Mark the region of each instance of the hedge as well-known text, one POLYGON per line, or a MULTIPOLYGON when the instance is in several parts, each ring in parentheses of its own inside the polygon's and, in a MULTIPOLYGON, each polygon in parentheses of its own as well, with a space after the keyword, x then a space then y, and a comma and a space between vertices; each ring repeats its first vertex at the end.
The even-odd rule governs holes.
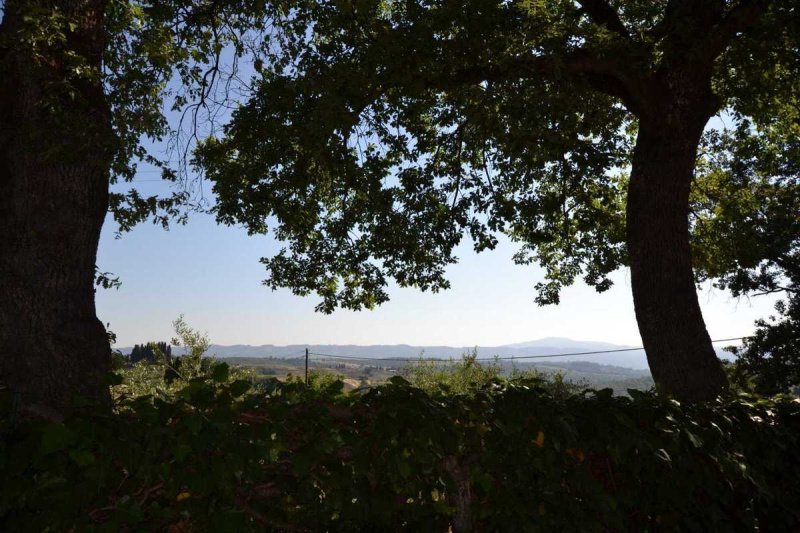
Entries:
POLYGON ((612 396, 607 389, 558 398, 533 382, 496 382, 468 394, 449 395, 426 392, 397 377, 387 385, 343 395, 340 382, 315 391, 297 383, 266 382, 254 391, 246 380, 227 382, 225 372, 215 372, 216 381, 196 379, 172 399, 142 397, 119 401, 115 414, 92 413, 87 409, 58 423, 23 418, 12 395, 3 393, 0 452, 0 529, 7 531, 442 531, 791 531, 800 529, 800 401, 786 397, 767 399, 740 394, 701 406, 684 406, 655 394, 630 391, 632 398, 612 396))

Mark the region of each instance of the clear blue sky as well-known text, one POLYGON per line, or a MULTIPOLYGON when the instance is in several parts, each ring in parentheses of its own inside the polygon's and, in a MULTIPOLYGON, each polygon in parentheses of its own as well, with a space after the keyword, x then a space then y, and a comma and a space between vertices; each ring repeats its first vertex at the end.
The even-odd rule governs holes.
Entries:
MULTIPOLYGON (((560 306, 538 307, 534 302, 534 285, 543 275, 536 267, 514 265, 511 258, 515 250, 513 243, 503 241, 496 251, 475 255, 467 239, 459 252, 462 261, 448 270, 453 289, 435 295, 393 286, 390 301, 374 311, 355 312, 340 310, 329 316, 314 312, 317 297, 299 298, 284 290, 274 292, 260 284, 266 273, 257 259, 275 252, 280 246, 269 237, 248 237, 242 228, 218 226, 210 215, 195 215, 186 226, 173 226, 168 232, 146 222, 116 241, 114 222, 107 220, 99 248, 98 267, 122 277, 121 289, 97 291, 98 316, 118 335, 118 347, 151 340, 167 340, 172 336, 171 321, 183 312, 189 324, 208 333, 215 344, 396 344, 474 346, 500 345, 551 336, 641 345, 635 321, 627 271, 615 275, 616 286, 602 295, 580 283, 564 291, 560 306)), ((751 334, 754 319, 771 313, 774 299, 764 297, 737 301, 724 292, 706 289, 699 294, 712 339, 751 334)), ((136 185, 142 193, 168 193, 168 184, 148 181, 136 185)), ((143 174, 140 179, 153 180, 157 175, 143 174)))

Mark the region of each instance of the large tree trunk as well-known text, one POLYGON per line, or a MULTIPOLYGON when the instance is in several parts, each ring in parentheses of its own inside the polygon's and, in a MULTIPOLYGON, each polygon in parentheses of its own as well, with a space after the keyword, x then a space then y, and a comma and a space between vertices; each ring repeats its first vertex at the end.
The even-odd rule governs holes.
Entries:
POLYGON ((689 238, 689 194, 694 172, 698 145, 705 124, 714 111, 716 102, 709 90, 694 92, 686 88, 685 81, 679 79, 657 84, 660 89, 653 93, 652 107, 641 113, 638 136, 633 158, 627 205, 627 231, 634 305, 640 333, 653 377, 657 385, 680 400, 693 402, 713 399, 725 387, 726 379, 720 363, 715 353, 701 313, 694 281, 689 238))
POLYGON ((20 395, 23 405, 34 411, 56 414, 68 412, 71 398, 75 394, 107 405, 110 395, 104 379, 110 365, 110 349, 105 329, 95 314, 94 281, 97 246, 108 203, 109 145, 111 138, 109 114, 99 79, 70 79, 64 63, 64 51, 75 52, 99 73, 104 45, 103 1, 60 0, 51 4, 77 23, 61 45, 41 45, 37 60, 30 45, 23 47, 17 33, 23 28, 22 15, 27 3, 23 0, 8 0, 2 27, 3 44, 0 53, 3 75, 0 84, 0 276, 0 383, 20 395), (63 86, 64 80, 70 80, 71 87, 63 86))

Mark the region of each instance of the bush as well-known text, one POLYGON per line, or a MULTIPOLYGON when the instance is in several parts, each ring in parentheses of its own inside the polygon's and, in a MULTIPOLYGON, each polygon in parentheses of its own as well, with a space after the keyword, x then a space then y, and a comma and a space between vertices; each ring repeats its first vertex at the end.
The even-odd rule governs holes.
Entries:
POLYGON ((285 530, 372 531, 376 530, 439 531, 453 530, 524 531, 788 531, 800 528, 800 465, 796 453, 800 440, 800 401, 781 397, 766 400, 743 394, 703 406, 684 406, 649 393, 631 392, 632 398, 612 396, 610 390, 565 396, 519 382, 490 382, 463 395, 429 394, 397 376, 388 384, 345 396, 339 381, 308 389, 299 382, 263 381, 255 393, 247 380, 231 380, 224 364, 213 375, 192 380, 173 396, 122 399, 117 416, 80 414, 59 422, 21 419, 13 398, 3 394, 0 452, 0 530, 141 530, 200 531, 285 530))
POLYGON ((172 324, 177 336, 171 340, 170 345, 183 347, 186 353, 181 356, 172 356, 169 350, 165 350, 166 343, 151 343, 148 348, 153 357, 138 360, 132 364, 125 366, 120 354, 116 354, 112 367, 118 372, 118 380, 111 390, 113 399, 120 400, 127 398, 154 397, 168 399, 195 379, 212 379, 216 372, 228 373, 230 380, 240 379, 253 382, 256 378, 256 371, 239 367, 229 368, 228 365, 206 355, 211 342, 207 336, 189 327, 181 314, 172 324))
POLYGON ((509 382, 547 389, 553 395, 563 397, 578 393, 587 387, 565 380, 560 373, 545 374, 533 369, 520 370, 514 366, 510 372, 505 371, 498 359, 482 362, 477 359, 477 348, 464 354, 461 359, 444 362, 421 358, 406 365, 402 370, 402 376, 412 385, 434 395, 471 394, 490 386, 503 386, 509 382))

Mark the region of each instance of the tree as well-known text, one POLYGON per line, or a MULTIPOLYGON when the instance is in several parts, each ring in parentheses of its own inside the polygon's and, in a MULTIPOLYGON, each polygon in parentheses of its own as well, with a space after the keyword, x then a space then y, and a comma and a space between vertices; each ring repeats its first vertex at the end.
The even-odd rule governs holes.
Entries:
POLYGON ((788 0, 553 1, 381 2, 376 1, 320 3, 308 0, 275 4, 270 41, 258 51, 248 100, 236 109, 222 136, 209 138, 197 153, 197 164, 206 170, 219 200, 216 210, 220 222, 244 224, 252 233, 263 233, 270 223, 289 247, 265 262, 269 269, 268 285, 289 287, 297 294, 319 293, 322 309, 371 307, 385 301, 387 279, 433 292, 449 286, 443 274, 465 232, 479 251, 494 248, 498 231, 521 243, 518 263, 537 261, 547 270, 547 282, 539 285, 539 303, 558 302, 558 290, 581 275, 601 292, 611 286, 606 274, 628 264, 637 320, 655 382, 682 401, 713 399, 727 382, 707 333, 696 295, 695 281, 707 275, 724 276, 737 268, 728 261, 723 272, 693 270, 690 236, 690 197, 696 172, 714 172, 713 149, 697 169, 698 149, 709 119, 720 112, 757 138, 768 137, 779 114, 798 102, 800 19, 796 3, 788 0))
POLYGON ((140 361, 144 358, 143 355, 141 345, 135 344, 128 358, 130 362, 135 364, 140 361))
POLYGON ((755 127, 748 120, 739 120, 736 128, 722 133, 712 131, 704 140, 700 166, 706 166, 696 184, 693 201, 695 258, 704 276, 715 279, 716 287, 728 289, 736 296, 785 295, 776 305, 776 315, 756 321, 756 334, 745 339, 744 346, 730 349, 737 357, 731 375, 741 385, 763 394, 786 392, 800 383, 800 215, 800 107, 794 90, 787 93, 775 106, 779 111, 765 124, 755 127), (713 154, 713 165, 709 165, 708 154, 713 154))
POLYGON ((559 288, 581 275, 601 291, 609 287, 608 272, 630 263, 637 316, 655 379, 682 400, 707 399, 718 392, 724 381, 701 318, 693 283, 687 212, 698 141, 709 117, 723 109, 764 139, 774 135, 773 118, 790 125, 797 99, 798 11, 792 0, 604 1, 335 2, 239 0, 6 0, 0 10, 0 243, 0 382, 24 396, 29 405, 64 411, 73 392, 106 404, 110 399, 103 379, 111 360, 108 340, 94 310, 94 282, 106 286, 111 278, 95 268, 96 248, 105 213, 110 210, 122 232, 149 218, 164 225, 190 203, 185 163, 195 140, 214 130, 216 121, 235 109, 223 136, 206 141, 194 160, 215 181, 220 222, 245 224, 252 233, 264 232, 274 216, 277 236, 289 241, 289 251, 264 261, 270 269, 269 284, 322 295, 321 309, 370 307, 385 301, 387 279, 433 291, 448 287, 443 272, 466 231, 479 251, 492 248, 500 231, 522 243, 518 262, 538 261, 548 270, 538 300, 557 303, 559 288), (163 178, 181 185, 170 198, 109 191, 109 183, 132 181, 141 162, 161 168, 163 178), (170 155, 162 159, 146 150, 142 139, 169 140, 170 155), (237 67, 246 58, 254 69, 252 78, 237 67), (181 115, 176 126, 167 121, 170 110, 181 115))
POLYGON ((754 336, 748 339, 744 346, 733 348, 733 353, 738 357, 733 370, 734 375, 741 384, 762 394, 772 394, 789 392, 800 384, 800 297, 795 292, 788 301, 780 300, 776 305, 777 316, 773 316, 766 320, 756 321, 757 329, 754 336))
POLYGON ((0 376, 23 394, 32 395, 34 383, 46 404, 65 403, 60 391, 70 390, 104 402, 109 394, 99 392, 96 383, 102 383, 110 362, 110 350, 105 330, 95 314, 93 286, 97 245, 108 202, 108 172, 113 155, 108 103, 99 80, 93 75, 104 57, 103 2, 89 0, 61 3, 61 13, 47 13, 35 30, 26 17, 44 11, 46 3, 7 1, 0 30, 2 77, 0 84, 0 243, 0 292, 3 296, 0 306, 0 376), (60 17, 79 22, 69 34, 63 33, 60 17), (69 106, 59 104, 72 98, 69 106), (91 72, 80 71, 86 65, 91 72))
POLYGON ((129 356, 128 360, 133 364, 143 361, 150 364, 161 363, 165 361, 171 361, 172 354, 171 349, 171 345, 164 342, 149 342, 141 345, 135 344, 129 356))
POLYGON ((186 177, 167 159, 156 158, 144 149, 142 139, 162 140, 171 132, 165 116, 166 96, 172 96, 173 109, 184 110, 192 126, 211 108, 207 98, 216 87, 219 52, 230 31, 237 27, 238 18, 224 9, 246 12, 235 2, 191 1, 81 0, 7 0, 0 4, 0 181, 0 383, 19 393, 28 409, 57 416, 69 408, 69 397, 74 393, 108 406, 110 398, 105 379, 112 357, 106 332, 96 315, 94 300, 95 282, 106 287, 114 281, 95 267, 98 240, 106 214, 110 209, 123 232, 147 218, 163 223, 182 214, 179 208, 188 200, 186 190, 178 190, 170 197, 142 196, 135 189, 127 193, 109 193, 109 183, 132 180, 141 161, 162 169, 164 179, 175 181, 186 177), (170 95, 165 83, 177 76, 182 86, 170 95))
POLYGON ((181 375, 188 379, 196 377, 202 373, 207 371, 212 360, 204 356, 210 347, 210 340, 207 335, 192 328, 185 322, 183 315, 180 315, 173 323, 173 327, 177 336, 171 340, 171 344, 184 347, 185 353, 173 363, 181 375))

